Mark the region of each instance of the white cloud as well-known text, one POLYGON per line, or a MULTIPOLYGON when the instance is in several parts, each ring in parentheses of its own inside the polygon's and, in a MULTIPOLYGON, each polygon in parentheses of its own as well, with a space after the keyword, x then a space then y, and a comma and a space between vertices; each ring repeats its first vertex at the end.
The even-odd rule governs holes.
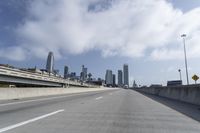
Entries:
POLYGON ((23 42, 20 47, 23 49, 27 49, 32 54, 38 57, 46 58, 47 51, 54 51, 57 58, 61 58, 65 53, 74 54, 79 54, 93 50, 100 50, 103 57, 112 56, 123 56, 132 58, 146 56, 146 51, 150 49, 150 57, 157 60, 170 59, 181 59, 182 44, 180 37, 181 33, 185 33, 189 35, 187 42, 189 46, 189 57, 200 57, 200 45, 197 43, 200 42, 198 35, 200 31, 200 20, 199 16, 200 12, 200 7, 184 14, 180 10, 176 9, 168 2, 164 0, 114 0, 110 1, 104 0, 102 5, 102 0, 39 0, 37 1, 33 1, 32 5, 29 11, 30 17, 26 19, 24 24, 20 25, 17 29, 17 33, 23 38, 23 42), (172 48, 173 45, 178 45, 177 49, 172 48), (108 6, 104 6, 106 2, 108 6))
POLYGON ((0 57, 10 59, 8 60, 20 61, 24 60, 26 57, 26 55, 23 49, 19 47, 7 47, 9 48, 1 49, 0 50, 0 57))
POLYGON ((163 49, 156 49, 151 53, 151 57, 155 60, 172 60, 183 59, 184 56, 182 50, 176 50, 161 48, 163 49))

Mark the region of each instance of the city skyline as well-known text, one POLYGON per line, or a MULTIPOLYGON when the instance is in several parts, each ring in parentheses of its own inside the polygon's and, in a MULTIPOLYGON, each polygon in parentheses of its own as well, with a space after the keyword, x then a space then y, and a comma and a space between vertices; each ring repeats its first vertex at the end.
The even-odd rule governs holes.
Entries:
POLYGON ((2 0, 0 3, 0 14, 2 19, 0 21, 0 64, 8 64, 19 67, 30 68, 37 66, 39 68, 46 68, 46 57, 48 52, 51 51, 54 53, 55 61, 55 70, 59 69, 62 76, 64 72, 63 66, 67 65, 71 72, 81 72, 81 65, 85 65, 95 77, 104 78, 106 69, 111 69, 116 75, 121 65, 125 63, 129 64, 130 77, 129 81, 131 85, 134 79, 137 84, 144 85, 157 84, 155 83, 166 85, 167 81, 179 79, 179 74, 178 69, 182 70, 183 83, 186 84, 186 79, 183 54, 183 46, 181 34, 187 34, 186 41, 186 47, 188 55, 188 64, 189 80, 191 84, 193 82, 191 77, 195 74, 200 75, 199 50, 199 26, 200 21, 197 17, 200 11, 200 1, 193 0, 189 1, 185 0, 161 0, 157 1, 153 0, 140 2, 139 0, 128 1, 116 0, 109 1, 105 0, 102 1, 98 0, 93 1, 86 0, 84 4, 78 4, 81 0, 73 0, 67 1, 61 0, 54 3, 46 3, 43 0, 39 1, 2 0), (77 15, 71 20, 69 12, 73 13, 77 11, 77 15), (145 12, 139 12, 144 5, 146 5, 145 12), (48 13, 52 13, 52 17, 44 15, 48 13), (58 6, 63 7, 64 11, 59 10, 58 6), (30 7, 34 6, 38 9, 37 11, 30 7), (121 18, 122 16, 124 21, 116 21, 121 18), (156 12, 161 9, 166 9, 161 12, 156 12), (131 10, 133 5, 135 10, 131 10), (57 17, 59 13, 63 14, 57 17), (152 8, 148 4, 152 4, 152 8), (133 20, 130 18, 138 18, 133 20), (113 11, 117 14, 112 14, 113 11), (145 20, 151 20, 150 22, 145 20))

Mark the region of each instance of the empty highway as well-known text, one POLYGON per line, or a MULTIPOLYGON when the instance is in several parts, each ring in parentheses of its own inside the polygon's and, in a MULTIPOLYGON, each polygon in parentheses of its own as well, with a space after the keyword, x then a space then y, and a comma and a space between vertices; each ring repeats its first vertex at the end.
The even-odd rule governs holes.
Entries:
POLYGON ((200 112, 198 106, 185 104, 185 103, 174 102, 174 105, 172 101, 165 99, 144 95, 132 90, 116 89, 118 90, 109 90, 97 92, 92 92, 54 96, 24 99, 18 99, 6 101, 0 101, 0 133, 76 133, 200 133, 200 124, 198 120, 200 112))

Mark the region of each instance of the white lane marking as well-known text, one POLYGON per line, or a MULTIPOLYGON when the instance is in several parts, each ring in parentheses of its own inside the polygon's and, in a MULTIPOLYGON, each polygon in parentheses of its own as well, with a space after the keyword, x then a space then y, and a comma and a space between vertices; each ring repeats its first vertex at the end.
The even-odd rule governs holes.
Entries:
POLYGON ((0 129, 0 133, 13 129, 27 124, 37 121, 41 119, 43 119, 47 117, 51 116, 64 111, 64 109, 62 109, 51 113, 40 116, 26 121, 18 123, 14 125, 13 125, 3 128, 0 129))
POLYGON ((0 107, 9 105, 13 105, 17 104, 26 103, 38 101, 44 101, 56 99, 64 98, 74 96, 79 96, 84 94, 72 94, 74 95, 61 96, 46 98, 44 98, 32 100, 22 101, 18 102, 14 102, 10 103, 0 104, 0 107))
POLYGON ((96 100, 102 99, 104 97, 97 97, 96 100))

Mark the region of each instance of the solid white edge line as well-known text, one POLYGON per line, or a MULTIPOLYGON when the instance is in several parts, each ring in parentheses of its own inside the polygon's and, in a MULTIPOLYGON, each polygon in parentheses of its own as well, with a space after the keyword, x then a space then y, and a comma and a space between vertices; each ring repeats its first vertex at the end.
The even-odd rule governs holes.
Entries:
POLYGON ((13 129, 27 124, 37 121, 41 119, 43 119, 47 117, 51 116, 64 111, 64 109, 59 110, 48 114, 37 117, 23 122, 18 123, 14 125, 13 125, 3 128, 0 129, 0 133, 13 129))
POLYGON ((97 97, 96 100, 102 99, 104 97, 100 96, 102 97, 97 97))

